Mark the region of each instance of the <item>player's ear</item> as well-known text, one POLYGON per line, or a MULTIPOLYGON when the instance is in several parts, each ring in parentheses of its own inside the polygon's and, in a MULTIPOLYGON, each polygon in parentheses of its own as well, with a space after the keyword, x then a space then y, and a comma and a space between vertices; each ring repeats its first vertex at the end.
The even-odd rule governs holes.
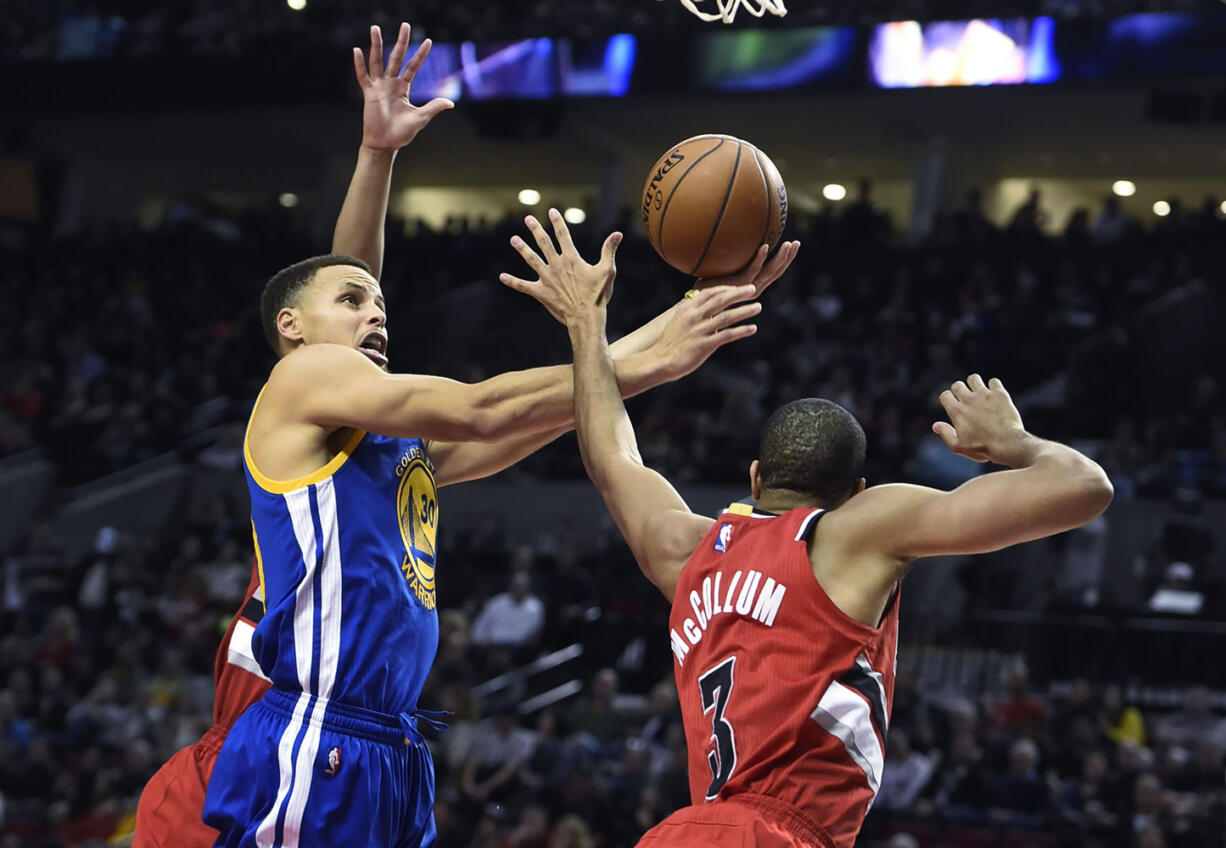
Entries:
POLYGON ((303 340, 303 329, 297 310, 289 307, 284 307, 277 313, 276 324, 279 335, 293 346, 303 340))
POLYGON ((855 482, 852 488, 849 498, 854 496, 864 491, 866 487, 866 478, 862 477, 855 482))
POLYGON ((756 459, 751 462, 749 469, 749 475, 751 494, 755 500, 759 500, 761 495, 760 462, 756 459))

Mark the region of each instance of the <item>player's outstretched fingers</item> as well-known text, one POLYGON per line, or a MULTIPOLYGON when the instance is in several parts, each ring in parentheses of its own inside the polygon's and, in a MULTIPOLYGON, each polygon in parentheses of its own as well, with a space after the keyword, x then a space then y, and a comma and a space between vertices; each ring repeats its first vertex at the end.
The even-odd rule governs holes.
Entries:
POLYGON ((617 250, 623 239, 623 235, 620 231, 615 231, 608 236, 602 246, 600 263, 606 265, 611 269, 615 269, 615 258, 617 250))
POLYGON ((542 255, 547 262, 558 257, 559 253, 551 238, 535 216, 529 215, 525 217, 525 222, 530 232, 534 238, 542 255))
POLYGON ((957 434, 955 429, 950 423, 941 421, 933 422, 932 430, 945 444, 952 451, 956 452, 960 449, 957 434))
POLYGON ((560 212, 555 208, 551 207, 548 211, 548 215, 553 226, 554 234, 560 249, 559 253, 571 253, 577 255, 577 251, 574 245, 566 223, 560 212))
POLYGON ((511 245, 524 260, 531 270, 532 270, 542 277, 547 265, 538 254, 530 248, 526 242, 519 236, 513 236, 510 241, 511 245))
POLYGON ((371 30, 371 42, 369 56, 368 69, 369 75, 372 80, 376 80, 382 78, 383 74, 383 45, 381 31, 379 25, 372 25, 371 30))
POLYGON ((409 42, 410 25, 406 22, 402 22, 399 27, 397 39, 390 54, 387 64, 386 69, 393 77, 400 77, 402 66, 409 42))
POLYGON ((755 301, 723 310, 709 319, 712 323, 713 328, 720 330, 739 323, 758 314, 763 310, 760 302, 755 301))
POLYGON ((746 268, 745 273, 751 281, 759 276, 766 261, 767 254, 769 253, 769 244, 763 244, 757 250, 753 258, 746 268))
POLYGON ((499 280, 508 287, 516 291, 536 297, 541 285, 540 281, 529 281, 504 272, 499 274, 499 280))
POLYGON ((433 44, 432 39, 428 38, 423 41, 410 59, 404 70, 402 77, 406 82, 411 83, 430 52, 433 44))
POLYGON ((972 391, 979 392, 986 391, 987 387, 982 378, 977 372, 969 376, 967 380, 967 384, 972 391))
POLYGON ((355 68, 355 75, 360 86, 364 90, 372 83, 367 71, 365 55, 360 47, 353 47, 353 53, 355 68))
POLYGON ((717 348, 736 341, 746 338, 755 334, 758 327, 754 324, 747 324, 731 327, 727 327, 716 332, 715 339, 717 348))
POLYGON ((959 380, 952 384, 950 390, 954 396, 956 398, 960 401, 965 401, 971 393, 970 390, 964 381, 959 380))
POLYGON ((1007 390, 1000 379, 994 377, 989 379, 988 386, 991 390, 1001 392, 1008 394, 1007 390))
POLYGON ((702 291, 711 293, 704 308, 703 314, 709 317, 722 311, 731 304, 751 299, 756 295, 756 286, 751 283, 740 285, 727 285, 715 286, 702 291))
POLYGON ((938 400, 948 415, 952 418, 955 412, 960 411, 961 405, 959 401, 955 396, 952 391, 947 389, 939 395, 938 400))

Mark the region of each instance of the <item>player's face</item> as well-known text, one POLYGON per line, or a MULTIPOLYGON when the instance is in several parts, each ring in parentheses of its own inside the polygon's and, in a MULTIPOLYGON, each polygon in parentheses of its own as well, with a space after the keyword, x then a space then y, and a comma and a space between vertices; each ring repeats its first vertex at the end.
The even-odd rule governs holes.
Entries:
POLYGON ((385 303, 378 284, 371 275, 358 267, 341 265, 323 268, 318 271, 301 308, 304 340, 308 343, 330 343, 350 346, 358 350, 382 369, 387 370, 388 335, 385 326, 386 320, 385 303))

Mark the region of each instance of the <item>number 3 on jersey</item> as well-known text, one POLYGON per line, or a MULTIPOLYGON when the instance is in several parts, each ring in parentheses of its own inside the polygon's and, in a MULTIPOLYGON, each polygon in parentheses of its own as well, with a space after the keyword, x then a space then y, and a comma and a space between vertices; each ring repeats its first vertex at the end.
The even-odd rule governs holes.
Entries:
POLYGON ((704 714, 712 713, 712 738, 715 742, 715 749, 709 753, 707 758, 713 779, 705 794, 706 801, 714 801, 736 768, 737 760, 734 729, 724 716, 732 690, 734 681, 733 673, 736 657, 732 656, 701 675, 698 680, 704 714))

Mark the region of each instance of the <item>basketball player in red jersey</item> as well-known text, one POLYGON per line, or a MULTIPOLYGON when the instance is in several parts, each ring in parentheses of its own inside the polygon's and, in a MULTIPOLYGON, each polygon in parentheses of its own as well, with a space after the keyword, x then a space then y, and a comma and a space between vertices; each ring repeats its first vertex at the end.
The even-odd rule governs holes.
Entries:
MULTIPOLYGON (((908 565, 919 557, 987 552, 1083 526, 1105 511, 1113 493, 1103 469, 1078 451, 1028 434, 1002 382, 973 375, 942 393, 940 400, 950 419, 932 427, 954 453, 1010 468, 979 476, 948 492, 903 483, 864 488, 865 434, 852 415, 833 402, 811 398, 788 403, 769 418, 748 476, 756 508, 735 504, 716 519, 693 514, 665 478, 643 466, 619 392, 605 338, 605 314, 613 277, 598 287, 564 275, 535 283, 504 276, 503 282, 540 300, 567 326, 574 350, 575 419, 584 464, 646 576, 671 600, 670 639, 687 743, 692 805, 677 812, 643 836, 642 846, 793 846, 852 847, 879 785, 893 692, 900 582, 908 565)), ((691 293, 702 314, 713 315, 722 296, 718 287, 691 293)), ((753 334, 754 324, 719 329, 711 343, 720 344, 753 334)), ((727 312, 745 322, 761 310, 757 302, 727 312)), ((556 235, 563 241, 564 225, 551 209, 556 235)))
MULTIPOLYGON (((260 698, 270 686, 251 653, 251 633, 265 611, 255 563, 243 605, 224 635, 215 663, 214 723, 200 741, 177 752, 150 780, 139 799, 132 845, 136 848, 210 848, 219 834, 200 820, 207 787, 219 751, 230 728, 248 706, 260 698)), ((436 115, 454 105, 440 97, 418 108, 409 102, 406 90, 430 51, 431 41, 426 39, 402 72, 371 76, 361 51, 355 48, 355 72, 364 94, 363 137, 354 173, 334 231, 332 251, 366 260, 376 280, 380 275, 383 256, 383 225, 386 218, 392 168, 396 154, 436 115)), ((402 23, 386 67, 399 70, 409 43, 410 26, 402 23)), ((382 66, 383 48, 380 28, 372 26, 370 56, 382 66)))
POLYGON ((142 793, 138 805, 133 846, 179 846, 194 848, 214 845, 218 832, 205 826, 200 818, 209 779, 228 730, 247 707, 261 697, 270 686, 251 653, 251 636, 265 609, 257 569, 254 564, 242 607, 227 628, 216 656, 214 672, 215 690, 213 724, 197 743, 180 750, 150 779, 142 793))

